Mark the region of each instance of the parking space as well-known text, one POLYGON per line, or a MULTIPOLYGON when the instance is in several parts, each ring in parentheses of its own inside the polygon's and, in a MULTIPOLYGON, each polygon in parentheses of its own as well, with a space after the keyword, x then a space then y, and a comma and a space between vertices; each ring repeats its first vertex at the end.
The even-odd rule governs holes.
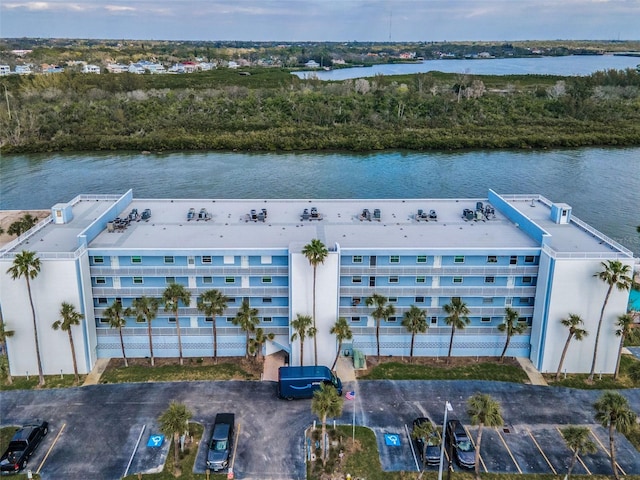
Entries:
MULTIPOLYGON (((591 425, 592 438, 598 447, 598 454, 594 455, 585 456, 584 460, 588 467, 592 469, 592 473, 611 473, 610 458, 608 449, 609 443, 609 436, 608 431, 600 425, 591 425), (589 465, 593 465, 593 468, 589 465)), ((616 461, 621 468, 624 474, 635 474, 640 473, 640 453, 628 441, 624 436, 616 433, 615 438, 616 461)))
MULTIPOLYGON (((482 435, 481 450, 482 467, 484 471, 507 473, 521 473, 508 448, 502 439, 498 430, 488 427, 484 427, 482 435)), ((475 445, 477 438, 478 429, 475 427, 467 427, 469 435, 475 445)))

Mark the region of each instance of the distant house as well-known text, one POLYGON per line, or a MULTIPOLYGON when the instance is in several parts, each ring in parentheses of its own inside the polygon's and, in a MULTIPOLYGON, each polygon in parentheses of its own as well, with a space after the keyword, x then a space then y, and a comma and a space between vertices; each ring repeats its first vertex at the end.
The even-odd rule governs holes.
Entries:
POLYGON ((0 65, 0 76, 5 76, 10 74, 11 73, 9 65, 0 65))
POLYGON ((145 70, 144 66, 139 63, 131 63, 128 68, 128 72, 130 73, 139 74, 144 74, 145 70))
POLYGON ((197 64, 199 65, 198 66, 201 71, 208 71, 216 68, 216 66, 214 63, 206 62, 201 62, 197 64))
POLYGON ((100 67, 95 65, 87 64, 88 65, 84 65, 82 69, 82 73, 87 73, 98 74, 102 73, 100 67))
POLYGON ((182 70, 186 73, 191 73, 195 72, 198 68, 198 64, 194 62, 191 61, 181 62, 182 70))
POLYGON ((49 74, 60 73, 64 72, 64 68, 61 67, 57 65, 42 64, 44 65, 41 65, 41 69, 42 73, 49 74))
POLYGON ((305 63, 305 67, 308 68, 319 68, 320 66, 321 65, 314 60, 312 59, 305 63))
POLYGON ((30 65, 17 65, 15 68, 15 73, 18 74, 23 75, 27 75, 33 73, 30 65))
POLYGON ((106 68, 109 73, 120 73, 127 72, 129 67, 125 65, 121 64, 114 63, 112 64, 108 64, 106 68))
POLYGON ((32 53, 32 50, 11 50, 11 53, 17 56, 21 56, 21 57, 30 53, 32 53))
POLYGON ((239 67, 239 64, 237 62, 233 61, 229 61, 227 66, 229 67, 227 68, 235 69, 239 67))

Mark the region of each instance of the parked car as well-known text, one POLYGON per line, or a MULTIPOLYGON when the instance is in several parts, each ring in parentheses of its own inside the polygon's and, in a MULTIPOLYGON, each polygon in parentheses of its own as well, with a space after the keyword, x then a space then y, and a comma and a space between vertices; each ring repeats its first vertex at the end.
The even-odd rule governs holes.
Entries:
POLYGON ((418 417, 413 422, 413 430, 414 430, 427 422, 433 426, 433 431, 427 438, 421 437, 414 437, 412 434, 418 454, 423 463, 430 465, 439 465, 441 450, 441 436, 429 418, 425 417, 418 417))
POLYGON ((459 420, 452 419, 447 422, 447 427, 446 438, 453 449, 453 455, 460 467, 470 469, 475 467, 475 448, 468 436, 466 431, 459 420))
POLYGON ((207 461, 207 467, 215 472, 227 468, 229 464, 234 434, 234 429, 235 415, 231 413, 221 413, 216 415, 208 450, 207 461))
POLYGON ((0 458, 0 472, 3 474, 16 473, 22 470, 26 467, 28 461, 41 441, 48 432, 48 422, 44 421, 42 422, 29 424, 24 426, 15 432, 6 450, 0 458))

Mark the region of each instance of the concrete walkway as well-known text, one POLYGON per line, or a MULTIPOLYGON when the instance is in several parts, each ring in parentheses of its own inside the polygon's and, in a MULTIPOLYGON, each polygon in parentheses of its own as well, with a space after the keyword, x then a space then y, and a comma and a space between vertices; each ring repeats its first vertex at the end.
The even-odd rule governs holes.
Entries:
POLYGON ((528 376, 531 384, 536 385, 548 386, 547 382, 542 375, 534 366, 531 361, 527 358, 521 357, 516 357, 516 359, 522 368, 528 376))
POLYGON ((279 367, 284 366, 287 354, 282 350, 275 353, 265 356, 264 361, 263 368, 262 381, 278 381, 278 371, 279 367))
POLYGON ((337 362, 335 371, 338 378, 340 378, 343 383, 352 382, 356 381, 355 371, 352 357, 348 357, 340 356, 337 362))
POLYGON ((107 368, 110 359, 108 358, 97 359, 97 360, 92 371, 88 374, 83 384, 83 386, 91 385, 95 385, 99 383, 101 376, 107 368))

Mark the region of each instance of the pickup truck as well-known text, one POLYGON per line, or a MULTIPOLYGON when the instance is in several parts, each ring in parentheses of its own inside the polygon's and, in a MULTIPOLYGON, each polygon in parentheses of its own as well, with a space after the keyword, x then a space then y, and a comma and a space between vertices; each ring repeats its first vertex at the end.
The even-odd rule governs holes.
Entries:
POLYGON ((6 450, 0 458, 0 473, 3 474, 17 473, 25 468, 28 460, 42 440, 48 434, 48 422, 44 421, 39 423, 28 424, 16 431, 9 444, 6 450))
POLYGON ((207 460, 207 468, 216 472, 229 467, 231 451, 233 446, 235 415, 232 413, 219 413, 216 416, 209 445, 207 460))

